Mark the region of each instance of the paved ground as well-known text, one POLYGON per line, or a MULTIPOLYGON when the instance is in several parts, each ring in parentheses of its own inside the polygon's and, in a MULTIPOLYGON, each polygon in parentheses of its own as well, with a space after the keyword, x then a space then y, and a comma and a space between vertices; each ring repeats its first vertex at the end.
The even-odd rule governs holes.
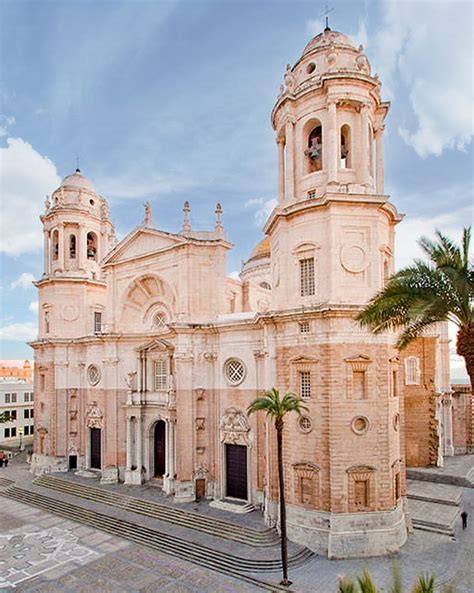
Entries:
MULTIPOLYGON (((252 585, 193 565, 90 528, 73 523, 6 498, 0 498, 0 578, 0 592, 75 593, 96 593, 209 592, 250 593, 261 590, 252 585)), ((455 593, 474 593, 474 489, 464 489, 464 507, 468 512, 470 521, 466 531, 459 530, 455 541, 443 535, 415 531, 396 558, 401 570, 407 592, 417 576, 422 572, 429 572, 435 575, 439 585, 450 584, 455 587, 455 593)), ((336 593, 338 574, 355 575, 367 565, 375 579, 385 592, 389 591, 390 558, 376 558, 364 560, 329 561, 321 557, 317 557, 291 574, 294 591, 313 593, 336 593)), ((277 574, 259 574, 258 578, 271 582, 278 582, 277 574)), ((14 477, 14 467, 0 470, 0 478, 14 477)), ((172 534, 174 526, 168 525, 167 532, 172 534)))

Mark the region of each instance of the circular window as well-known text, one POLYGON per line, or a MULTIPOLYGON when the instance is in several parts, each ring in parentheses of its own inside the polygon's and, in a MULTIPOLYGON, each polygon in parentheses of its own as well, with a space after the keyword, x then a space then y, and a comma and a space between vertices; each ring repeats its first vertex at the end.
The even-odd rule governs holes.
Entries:
POLYGON ((309 74, 313 73, 316 69, 316 65, 312 62, 309 64, 308 65, 306 69, 306 72, 309 74))
POLYGON ((167 329, 167 317, 165 313, 160 311, 154 314, 152 319, 152 323, 153 329, 158 330, 162 330, 167 329))
POLYGON ((246 374, 246 370, 245 366, 241 360, 237 359, 230 359, 225 362, 224 369, 225 376, 229 383, 233 385, 237 385, 241 383, 244 379, 246 374))
POLYGON ((362 416, 360 416, 353 419, 351 427, 354 433, 355 433, 359 435, 363 434, 368 431, 369 427, 369 422, 367 418, 362 416))
POLYGON ((306 416, 300 416, 298 419, 298 426, 302 433, 308 433, 312 431, 312 421, 310 417, 306 416))
POLYGON ((91 206, 92 204, 92 207, 95 203, 93 199, 90 199, 89 202, 91 206))
POLYGON ((91 385, 96 385, 100 382, 101 376, 99 368, 96 365, 90 364, 87 370, 87 376, 88 380, 91 385))
POLYGON ((395 431, 397 431, 399 430, 400 422, 400 414, 398 413, 396 413, 393 418, 393 426, 395 431))

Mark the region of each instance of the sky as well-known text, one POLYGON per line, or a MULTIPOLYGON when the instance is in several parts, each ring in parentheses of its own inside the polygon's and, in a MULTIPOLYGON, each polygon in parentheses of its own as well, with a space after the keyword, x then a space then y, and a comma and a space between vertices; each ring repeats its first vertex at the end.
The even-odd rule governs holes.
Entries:
MULTIPOLYGON (((287 63, 295 63, 307 42, 323 28, 324 3, 313 0, 0 0, 0 187, 1 203, 0 236, 0 358, 32 358, 32 351, 24 342, 35 337, 37 329, 37 294, 31 280, 40 279, 43 269, 41 215, 45 199, 77 165, 108 200, 119 239, 143 221, 143 202, 151 201, 155 226, 175 233, 182 225, 182 202, 189 200, 193 229, 213 228, 215 202, 221 202, 227 236, 235 246, 228 259, 228 273, 235 275, 262 235, 262 226, 276 199, 276 149, 270 116, 287 63)), ((399 268, 421 255, 416 241, 422 234, 432 235, 435 227, 459 241, 463 226, 472 223, 474 189, 473 168, 474 99, 473 94, 473 2, 449 0, 372 0, 332 1, 329 25, 350 36, 357 45, 362 44, 382 83, 382 96, 392 104, 385 131, 385 190, 406 219, 397 227, 396 261, 399 268)), ((462 360, 452 356, 452 379, 464 377, 462 360)))

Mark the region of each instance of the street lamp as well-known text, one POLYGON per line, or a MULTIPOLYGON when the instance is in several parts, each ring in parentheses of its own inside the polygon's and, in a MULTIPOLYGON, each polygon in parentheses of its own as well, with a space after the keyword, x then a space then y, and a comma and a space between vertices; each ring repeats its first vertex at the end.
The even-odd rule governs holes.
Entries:
POLYGON ((19 447, 19 451, 21 451, 23 450, 22 445, 23 430, 25 430, 21 427, 19 428, 18 429, 18 433, 20 438, 19 447))

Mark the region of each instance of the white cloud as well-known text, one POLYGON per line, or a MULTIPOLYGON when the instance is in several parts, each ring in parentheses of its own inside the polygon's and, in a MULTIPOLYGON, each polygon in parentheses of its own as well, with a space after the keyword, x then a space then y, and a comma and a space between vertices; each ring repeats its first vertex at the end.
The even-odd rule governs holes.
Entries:
POLYGON ((4 340, 24 342, 29 341, 36 339, 37 335, 37 323, 33 322, 26 322, 24 323, 16 323, 0 327, 0 339, 4 340))
POLYGON ((424 253, 419 246, 417 242, 421 236, 426 236, 434 239, 434 231, 438 229, 457 243, 460 243, 463 226, 468 224, 472 216, 472 209, 469 205, 465 207, 454 211, 442 213, 432 217, 415 217, 402 221, 396 228, 395 243, 396 265, 397 269, 411 264, 414 258, 420 258, 424 257, 424 253))
POLYGON ((38 251, 43 247, 42 228, 38 218, 43 210, 45 195, 50 193, 59 185, 60 181, 55 165, 46 157, 40 154, 27 142, 20 138, 8 138, 6 147, 0 148, 1 192, 2 197, 1 210, 2 210, 0 240, 0 251, 10 255, 16 255, 38 251))
POLYGON ((33 288, 32 287, 32 283, 35 279, 32 273, 22 273, 19 277, 10 284, 10 289, 14 289, 18 287, 25 289, 33 288))
POLYGON ((244 206, 247 208, 252 208, 256 206, 257 208, 254 214, 254 218, 256 226, 262 227, 265 223, 273 209, 277 206, 277 199, 273 198, 268 199, 262 197, 258 198, 254 198, 247 201, 244 206))
POLYGON ((37 314, 39 309, 39 305, 38 301, 31 301, 29 305, 29 311, 33 312, 33 313, 37 314))
POLYGON ((239 271, 233 271, 227 276, 235 280, 240 280, 239 271))
POLYGON ((416 123, 405 123, 399 126, 399 133, 408 145, 412 146, 419 156, 439 155, 447 148, 463 150, 470 141, 474 133, 473 55, 472 46, 473 29, 472 20, 472 4, 458 0, 405 2, 399 1, 383 2, 383 23, 371 43, 371 57, 384 85, 384 95, 389 97, 404 92, 404 85, 408 90, 410 104, 416 123))
POLYGON ((0 137, 6 136, 8 134, 8 130, 10 126, 15 125, 16 121, 14 116, 7 116, 2 114, 1 116, 0 114, 0 137))

